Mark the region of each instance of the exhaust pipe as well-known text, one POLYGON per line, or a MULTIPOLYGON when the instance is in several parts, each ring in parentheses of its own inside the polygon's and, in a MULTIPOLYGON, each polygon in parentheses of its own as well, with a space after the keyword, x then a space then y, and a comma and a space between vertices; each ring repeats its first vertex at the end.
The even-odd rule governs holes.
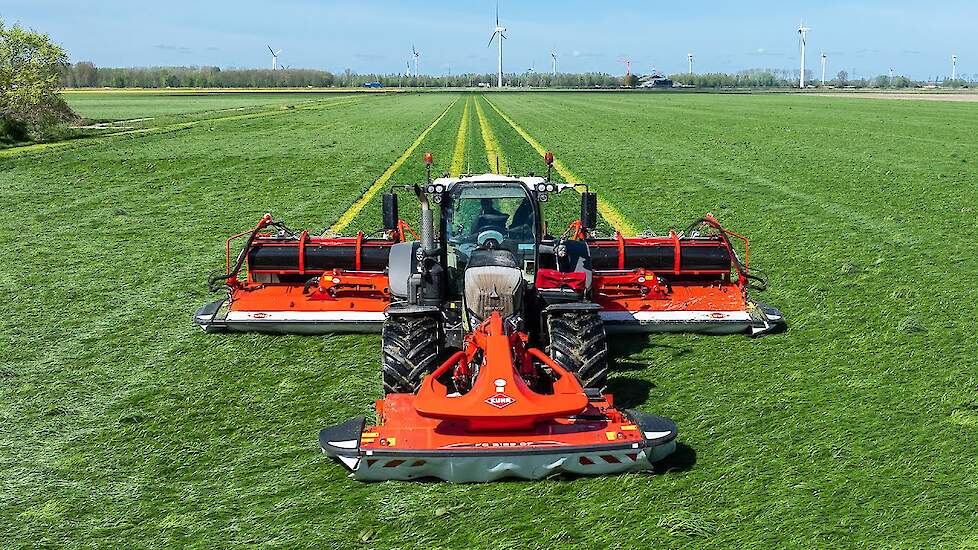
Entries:
MULTIPOLYGON (((423 250, 427 253, 434 253, 434 237, 433 216, 427 196, 420 187, 416 185, 415 191, 420 203, 421 209, 421 245, 423 250)), ((427 183, 431 184, 431 166, 433 162, 433 155, 429 152, 424 152, 424 161, 426 168, 427 183)))
POLYGON ((421 247, 426 253, 430 253, 434 252, 434 238, 433 215, 427 196, 419 186, 415 185, 415 192, 418 198, 421 209, 421 224, 420 233, 421 247))

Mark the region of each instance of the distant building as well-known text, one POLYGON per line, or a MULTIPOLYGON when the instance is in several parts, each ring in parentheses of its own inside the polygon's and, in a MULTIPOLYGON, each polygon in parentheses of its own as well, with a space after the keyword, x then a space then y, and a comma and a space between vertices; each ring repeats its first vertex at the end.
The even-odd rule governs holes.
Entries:
POLYGON ((639 88, 671 88, 674 86, 674 82, 670 79, 658 73, 654 73, 649 75, 645 75, 639 78, 639 88))

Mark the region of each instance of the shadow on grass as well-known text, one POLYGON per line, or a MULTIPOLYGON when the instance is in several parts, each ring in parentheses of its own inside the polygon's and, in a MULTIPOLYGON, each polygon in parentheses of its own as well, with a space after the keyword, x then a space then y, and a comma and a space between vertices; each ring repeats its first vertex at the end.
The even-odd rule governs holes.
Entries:
POLYGON ((611 335, 608 340, 609 354, 613 371, 645 370, 649 365, 639 361, 632 361, 621 358, 629 357, 650 349, 658 349, 670 354, 672 358, 678 358, 692 352, 693 346, 664 344, 653 341, 651 334, 622 334, 620 335, 611 335))
POLYGON ((654 464, 652 473, 656 475, 677 472, 685 472, 691 470, 696 463, 697 459, 697 453, 693 448, 681 442, 678 442, 675 451, 664 459, 654 464))
POLYGON ((646 380, 639 379, 628 377, 616 377, 609 379, 607 391, 614 396, 614 403, 616 408, 635 408, 647 402, 651 391, 656 385, 646 380))

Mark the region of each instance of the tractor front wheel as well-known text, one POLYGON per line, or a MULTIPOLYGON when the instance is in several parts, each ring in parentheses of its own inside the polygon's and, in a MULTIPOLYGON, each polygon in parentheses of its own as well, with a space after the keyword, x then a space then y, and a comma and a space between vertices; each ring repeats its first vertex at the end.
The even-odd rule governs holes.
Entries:
POLYGON ((556 312, 547 318, 547 330, 549 337, 548 353, 560 366, 576 375, 584 388, 595 388, 603 391, 607 386, 608 362, 607 338, 603 322, 598 313, 591 311, 556 312))
POLYGON ((436 362, 439 354, 440 333, 438 320, 430 315, 403 315, 391 314, 385 321, 382 331, 382 375, 385 394, 396 393, 413 393, 417 391, 424 376, 433 371, 437 366, 436 362))

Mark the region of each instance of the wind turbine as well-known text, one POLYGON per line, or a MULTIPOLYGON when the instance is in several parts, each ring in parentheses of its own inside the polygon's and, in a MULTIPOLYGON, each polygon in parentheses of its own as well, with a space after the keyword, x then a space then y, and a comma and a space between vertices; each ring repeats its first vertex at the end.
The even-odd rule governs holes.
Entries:
POLYGON ((626 58, 620 61, 624 63, 626 67, 626 78, 630 78, 631 74, 630 69, 631 64, 631 60, 626 58))
POLYGON ((501 26, 499 22, 499 16, 498 3, 497 1, 496 10, 496 25, 487 47, 490 47, 497 35, 499 36, 498 43, 498 63, 497 84, 498 88, 503 86, 502 70, 503 40, 508 38, 504 34, 507 30, 506 28, 501 26))
POLYGON ((953 55, 952 56, 952 74, 951 79, 952 81, 957 79, 956 77, 956 73, 957 55, 955 54, 953 55))
POLYGON ((407 77, 411 77, 411 63, 412 62, 408 61, 406 63, 406 75, 407 77))
POLYGON ((269 44, 267 46, 272 56, 272 71, 276 70, 278 67, 278 62, 277 64, 278 56, 283 52, 282 48, 277 51, 273 50, 269 44))
POLYGON ((552 72, 554 77, 558 76, 557 75, 557 55, 555 51, 551 51, 552 63, 552 72))
POLYGON ((693 73, 693 66, 692 68, 694 56, 691 52, 689 53, 688 54, 688 63, 689 69, 688 71, 691 76, 693 73))
POLYGON ((807 33, 813 29, 804 26, 803 22, 799 25, 798 31, 800 38, 801 64, 800 79, 800 88, 805 89, 805 54, 807 33))
POLYGON ((420 75, 419 70, 419 65, 418 67, 419 62, 420 52, 418 52, 412 43, 412 50, 414 61, 414 71, 415 75, 420 75))
POLYGON ((827 55, 823 52, 821 55, 821 70, 822 68, 821 84, 824 88, 825 85, 826 73, 827 55))

